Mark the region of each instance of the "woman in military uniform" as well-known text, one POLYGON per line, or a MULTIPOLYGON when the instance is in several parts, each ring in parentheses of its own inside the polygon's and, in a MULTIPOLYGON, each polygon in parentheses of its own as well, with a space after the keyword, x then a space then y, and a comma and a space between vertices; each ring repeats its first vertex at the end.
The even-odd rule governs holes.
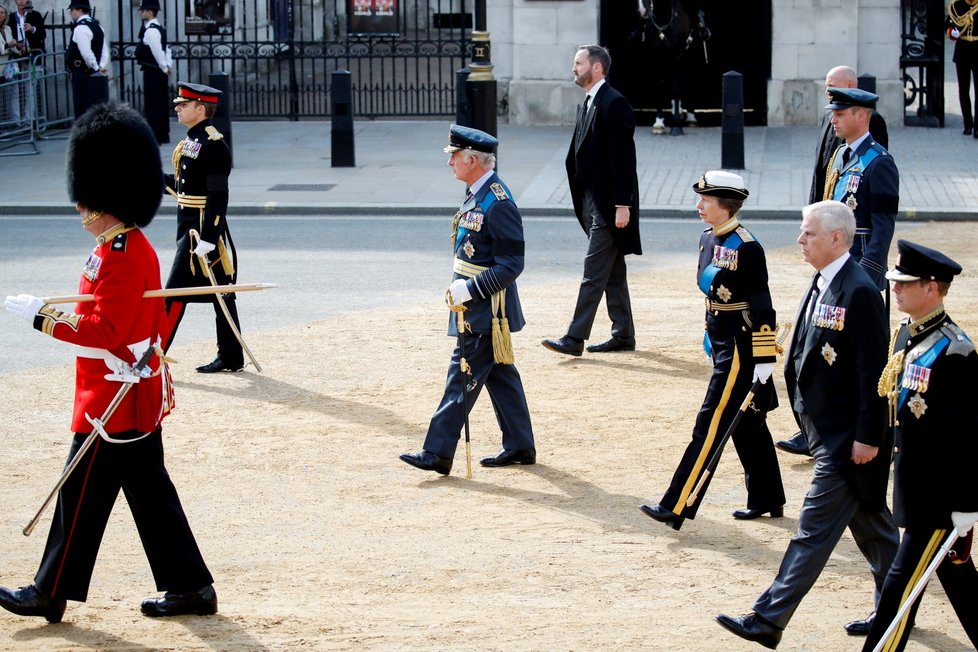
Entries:
POLYGON ((750 232, 738 222, 736 214, 749 194, 740 176, 722 171, 709 171, 692 188, 700 196, 696 206, 700 217, 709 226, 701 236, 697 276, 699 288, 706 296, 706 317, 704 347, 714 366, 705 398, 696 418, 691 440, 661 501, 654 506, 642 505, 642 512, 678 531, 686 518, 694 518, 708 485, 708 479, 691 502, 690 497, 755 380, 761 385, 732 437, 744 469, 748 495, 747 508, 734 511, 734 519, 750 520, 768 513, 775 517, 782 516, 785 497, 775 450, 765 419, 767 411, 778 405, 771 377, 776 357, 775 338, 775 312, 772 306, 764 250, 750 232))

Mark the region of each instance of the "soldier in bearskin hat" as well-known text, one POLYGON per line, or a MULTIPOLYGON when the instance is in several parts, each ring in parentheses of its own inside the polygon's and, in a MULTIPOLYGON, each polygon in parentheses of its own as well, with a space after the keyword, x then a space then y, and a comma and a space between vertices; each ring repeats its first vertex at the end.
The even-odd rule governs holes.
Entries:
POLYGON ((82 226, 95 237, 95 246, 83 268, 79 293, 95 295, 94 301, 77 303, 73 311, 62 311, 32 295, 7 296, 3 307, 47 335, 78 346, 70 460, 97 433, 60 489, 46 547, 33 584, 14 590, 0 587, 0 606, 18 615, 42 617, 53 624, 61 621, 68 600, 85 601, 104 530, 120 489, 124 492, 159 590, 166 595, 145 600, 141 608, 144 615, 213 614, 218 607, 212 577, 203 560, 164 462, 160 423, 174 404, 168 371, 159 354, 164 313, 163 299, 142 297, 145 291, 160 289, 160 270, 156 253, 141 230, 152 221, 161 201, 162 168, 155 138, 143 118, 129 107, 108 104, 95 106, 74 123, 67 150, 68 192, 82 218, 82 226), (135 360, 148 361, 145 372, 136 377, 135 360), (108 407, 122 397, 113 411, 108 407), (89 415, 104 415, 93 422, 89 415), (129 382, 128 392, 120 391, 129 382))

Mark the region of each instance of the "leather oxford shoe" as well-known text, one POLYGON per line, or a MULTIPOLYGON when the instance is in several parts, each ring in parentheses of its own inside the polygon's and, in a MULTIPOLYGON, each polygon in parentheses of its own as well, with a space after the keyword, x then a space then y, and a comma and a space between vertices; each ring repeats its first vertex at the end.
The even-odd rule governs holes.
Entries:
POLYGON ((548 349, 557 352, 578 357, 582 355, 584 348, 584 344, 582 340, 577 340, 566 335, 556 340, 546 339, 542 341, 542 345, 548 349))
POLYGON ((443 475, 448 475, 452 469, 453 460, 449 458, 445 458, 425 450, 414 453, 405 453, 400 455, 399 459, 415 467, 423 470, 434 471, 443 475))
POLYGON ((658 504, 653 506, 645 505, 640 505, 640 510, 647 515, 655 520, 665 524, 669 527, 677 531, 682 527, 685 517, 678 515, 658 504))
POLYGON ((733 517, 738 520, 751 520, 756 519, 764 515, 769 513, 772 518, 778 518, 783 517, 783 505, 769 510, 755 509, 745 508, 747 509, 738 509, 732 513, 733 517))
POLYGON ((235 372, 240 371, 244 368, 244 363, 232 364, 225 363, 219 355, 210 363, 196 367, 196 371, 200 373, 215 373, 224 371, 235 372))
POLYGON ((972 135, 972 131, 973 131, 972 127, 965 127, 962 133, 965 137, 966 136, 972 135))
POLYGON ((875 619, 875 611, 866 618, 862 620, 856 620, 846 623, 844 626, 845 631, 852 636, 866 636, 872 627, 875 619))
POLYGON ((789 453, 807 456, 811 457, 811 453, 809 449, 807 438, 799 431, 789 439, 776 442, 775 446, 780 449, 789 453))
POLYGON ((35 585, 31 585, 12 590, 4 587, 0 587, 0 606, 15 614, 23 616, 34 616, 43 617, 50 623, 57 623, 61 622, 66 606, 66 601, 53 599, 43 594, 35 585))
POLYGON ((161 597, 145 599, 141 604, 141 610, 144 615, 152 617, 162 617, 192 614, 203 616, 217 614, 217 598, 216 593, 212 585, 208 585, 196 591, 183 593, 173 592, 167 592, 161 597))
POLYGON ((758 643, 770 649, 776 649, 781 640, 783 631, 764 619, 754 612, 735 618, 721 613, 715 617, 716 622, 731 632, 744 639, 758 643))
POLYGON ((588 352, 597 353, 623 351, 635 351, 635 338, 630 338, 624 339, 613 336, 611 339, 601 343, 587 346, 586 349, 588 352))
POLYGON ((520 449, 518 450, 503 450, 495 456, 484 457, 480 461, 481 465, 487 467, 501 467, 516 464, 531 465, 535 464, 536 458, 535 449, 520 449))

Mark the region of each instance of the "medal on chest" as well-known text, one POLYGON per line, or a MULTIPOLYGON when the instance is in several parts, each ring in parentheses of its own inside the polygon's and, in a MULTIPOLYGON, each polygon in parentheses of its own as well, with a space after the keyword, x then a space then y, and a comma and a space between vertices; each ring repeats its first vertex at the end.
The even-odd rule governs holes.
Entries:
POLYGON ((464 244, 462 248, 467 257, 471 259, 475 254, 476 250, 474 246, 471 241, 472 240, 467 239, 464 244))
POLYGON ((714 266, 723 269, 728 269, 732 271, 736 271, 738 264, 738 250, 725 247, 721 245, 714 245, 711 263, 714 266))
POLYGON ((846 313, 846 308, 824 304, 817 304, 812 313, 812 325, 816 327, 840 331, 844 329, 846 313))
POLYGON ((918 419, 922 417, 926 411, 927 405, 923 397, 916 393, 908 402, 908 406, 912 414, 918 419))
POLYGON ((476 232, 480 231, 484 221, 484 213, 478 210, 472 210, 465 213, 459 218, 459 226, 468 230, 476 232))
POLYGON ((901 383, 901 387, 922 393, 926 392, 928 388, 932 369, 914 364, 907 364, 904 371, 901 383))
POLYGON ((196 159, 199 155, 201 148, 201 144, 199 141, 186 139, 184 142, 181 156, 196 159))
POLYGON ((102 263, 102 259, 97 254, 94 250, 89 256, 83 268, 83 274, 89 281, 93 282, 97 280, 100 267, 102 263))
POLYGON ((848 177, 846 182, 845 191, 848 195, 845 200, 845 204, 852 210, 856 209, 858 205, 855 195, 861 182, 861 176, 859 168, 855 168, 848 177))
POLYGON ((823 358, 831 367, 837 359, 837 354, 833 347, 829 343, 825 343, 821 350, 821 354, 823 358))

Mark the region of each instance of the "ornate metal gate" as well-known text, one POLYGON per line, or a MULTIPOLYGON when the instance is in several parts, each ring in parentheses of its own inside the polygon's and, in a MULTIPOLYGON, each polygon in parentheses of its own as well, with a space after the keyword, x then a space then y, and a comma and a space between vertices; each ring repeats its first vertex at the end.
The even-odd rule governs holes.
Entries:
POLYGON ((944 127, 944 29, 945 5, 942 0, 901 0, 902 47, 900 63, 904 83, 905 105, 904 124, 910 126, 944 127))
MULTIPOLYGON (((175 64, 175 79, 206 84, 212 72, 228 73, 234 118, 280 118, 329 117, 331 73, 342 68, 351 72, 355 115, 369 117, 455 115, 455 72, 466 65, 472 16, 464 11, 464 0, 163 0, 159 19, 164 25, 175 64)), ((137 0, 119 0, 112 55, 119 72, 118 97, 138 107, 142 105, 142 77, 134 56, 141 24, 137 0)))

